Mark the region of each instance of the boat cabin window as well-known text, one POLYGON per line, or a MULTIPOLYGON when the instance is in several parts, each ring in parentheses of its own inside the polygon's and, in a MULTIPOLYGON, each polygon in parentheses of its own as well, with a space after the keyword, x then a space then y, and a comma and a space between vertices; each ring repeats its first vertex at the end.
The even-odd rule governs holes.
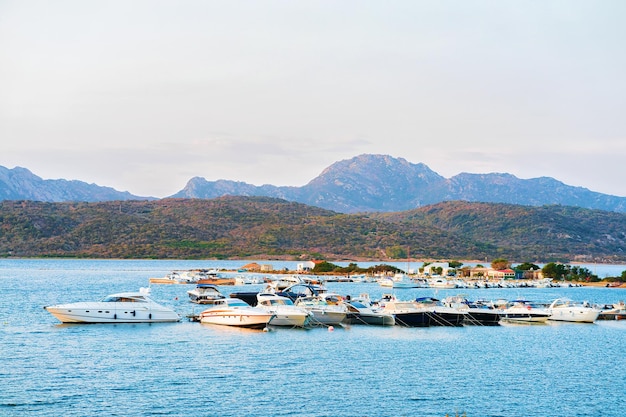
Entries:
POLYGON ((357 308, 368 308, 364 304, 358 301, 351 301, 350 304, 357 308))
POLYGON ((104 298, 102 301, 105 302, 145 302, 145 299, 127 297, 115 296, 109 296, 104 298))

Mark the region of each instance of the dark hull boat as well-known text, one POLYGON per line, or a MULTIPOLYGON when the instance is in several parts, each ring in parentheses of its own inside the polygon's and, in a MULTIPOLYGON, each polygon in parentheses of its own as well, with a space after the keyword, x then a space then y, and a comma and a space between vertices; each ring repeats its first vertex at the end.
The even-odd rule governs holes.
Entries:
POLYGON ((382 312, 393 315, 396 325, 407 327, 428 327, 430 322, 428 312, 423 309, 419 309, 413 301, 398 301, 394 299, 385 302, 382 312))
POLYGON ((347 324, 361 324, 383 326, 390 326, 395 324, 395 319, 393 315, 385 312, 372 310, 374 309, 358 301, 353 301, 345 303, 348 312, 343 322, 347 324))
POLYGON ((430 324, 430 319, 428 313, 424 312, 406 312, 402 313, 398 313, 394 314, 395 324, 405 327, 428 327, 430 324))
POLYGON ((429 320, 429 326, 444 326, 459 327, 463 325, 465 319, 466 313, 450 311, 439 311, 436 309, 427 313, 429 320))
POLYGON ((489 309, 469 308, 463 324, 475 325, 492 326, 496 326, 500 325, 501 316, 499 312, 494 309, 489 309))
POLYGON ((415 300, 415 303, 418 308, 425 311, 429 320, 429 326, 444 326, 459 327, 463 325, 464 319, 467 314, 466 312, 450 307, 443 305, 440 300, 430 297, 420 297, 415 300))
POLYGON ((496 326, 500 324, 501 316, 501 312, 488 303, 481 301, 470 301, 462 296, 447 297, 442 303, 446 306, 466 313, 464 317, 463 324, 468 325, 496 326))

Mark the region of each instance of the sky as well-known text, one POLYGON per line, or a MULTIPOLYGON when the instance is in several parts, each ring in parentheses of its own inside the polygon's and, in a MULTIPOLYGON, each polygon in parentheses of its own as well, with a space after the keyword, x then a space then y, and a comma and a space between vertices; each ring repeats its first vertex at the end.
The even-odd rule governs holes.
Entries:
POLYGON ((625 197, 624 162, 626 155, 626 3, 622 0, 580 1, 522 0, 293 1, 131 0, 0 0, 0 167, 24 167, 44 179, 81 180, 142 196, 167 197, 181 190, 192 177, 241 181, 256 185, 303 186, 335 162, 364 154, 384 154, 422 164, 448 178, 463 172, 476 173, 506 172, 521 178, 551 177, 570 185, 625 197))

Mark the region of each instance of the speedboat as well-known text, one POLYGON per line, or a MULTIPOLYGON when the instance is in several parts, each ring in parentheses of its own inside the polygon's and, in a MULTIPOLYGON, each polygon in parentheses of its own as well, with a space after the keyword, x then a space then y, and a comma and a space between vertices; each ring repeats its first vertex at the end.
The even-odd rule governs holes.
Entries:
POLYGON ((270 321, 274 316, 273 314, 257 307, 253 307, 241 300, 236 298, 223 298, 225 299, 216 300, 212 306, 199 314, 198 319, 202 323, 260 329, 265 328, 270 321))
POLYGON ((393 297, 384 302, 383 312, 394 316, 396 326, 399 325, 406 327, 429 327, 429 317, 426 310, 417 307, 414 301, 400 301, 393 297))
POLYGON ((235 285, 236 281, 234 277, 229 277, 221 275, 218 269, 214 268, 207 270, 201 270, 201 274, 199 275, 197 280, 197 284, 202 284, 225 285, 235 285))
POLYGON ((167 322, 177 322, 181 320, 181 316, 173 310, 157 303, 149 297, 150 292, 149 288, 141 288, 139 292, 127 292, 108 295, 100 301, 92 302, 84 302, 47 306, 43 308, 64 323, 144 323, 167 322))
POLYGON ((620 301, 614 304, 606 304, 600 307, 601 312, 597 319, 601 320, 622 320, 626 319, 626 306, 624 301, 620 301))
POLYGON ((276 277, 269 282, 269 285, 276 291, 282 291, 286 289, 291 286, 298 284, 303 284, 304 282, 300 276, 296 275, 281 275, 276 277))
POLYGON ((180 272, 174 271, 161 278, 150 278, 149 282, 153 284, 194 284, 198 282, 199 276, 197 275, 197 271, 184 271, 180 272))
POLYGON ((592 323, 597 319, 601 312, 601 310, 593 307, 587 302, 575 302, 566 298, 558 298, 553 301, 548 308, 550 315, 549 320, 554 321, 562 321, 584 323, 592 323))
POLYGON ((450 307, 467 313, 462 324, 472 325, 493 326, 498 326, 502 315, 499 310, 494 308, 493 304, 481 300, 471 301, 462 296, 453 296, 443 300, 444 304, 450 307))
POLYGON ((290 298, 295 303, 298 298, 319 296, 323 294, 327 293, 327 289, 321 285, 303 284, 294 284, 280 291, 275 291, 276 294, 290 298))
POLYGON ((398 289, 407 288, 415 288, 420 287, 420 284, 415 282, 405 275, 406 274, 398 273, 391 277, 384 277, 378 280, 380 286, 386 287, 390 287, 398 289))
POLYGON ((187 291, 191 302, 198 304, 214 304, 215 301, 221 299, 226 298, 219 290, 215 285, 211 284, 197 284, 196 288, 192 290, 187 291))
POLYGON ((420 297, 415 300, 417 307, 426 310, 429 318, 429 326, 455 326, 457 327, 462 326, 464 320, 467 312, 443 305, 440 300, 430 297, 420 297))
POLYGON ((366 297, 362 296, 357 298, 348 298, 344 300, 345 305, 347 309, 347 314, 344 322, 348 324, 358 324, 375 325, 390 326, 395 324, 395 319, 392 314, 386 313, 377 308, 374 308, 368 296, 366 297))
POLYGON ((446 279, 442 277, 432 277, 432 278, 428 280, 429 285, 431 288, 448 289, 456 288, 457 286, 455 282, 453 281, 449 281, 446 279))
POLYGON ((525 300, 516 300, 506 304, 500 313, 503 321, 514 323, 546 323, 551 314, 544 308, 525 300))
POLYGON ((311 296, 296 298, 295 305, 302 308, 312 314, 311 324, 332 325, 340 325, 342 321, 346 318, 347 312, 345 306, 341 304, 337 305, 330 305, 322 296, 317 295, 311 296))
POLYGON ((301 327, 307 326, 311 320, 312 314, 305 310, 294 305, 292 299, 268 292, 257 294, 257 307, 262 309, 274 315, 268 324, 278 326, 301 327))

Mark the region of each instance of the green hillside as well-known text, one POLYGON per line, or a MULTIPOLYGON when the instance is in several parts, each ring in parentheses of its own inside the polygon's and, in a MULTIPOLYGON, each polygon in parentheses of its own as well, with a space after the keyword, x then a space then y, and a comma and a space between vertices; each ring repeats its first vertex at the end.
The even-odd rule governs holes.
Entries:
POLYGON ((508 259, 550 261, 554 260, 611 262, 622 261, 626 258, 626 214, 556 205, 537 207, 495 203, 473 203, 456 201, 442 203, 404 212, 375 214, 372 218, 408 225, 414 229, 422 226, 433 227, 451 234, 461 235, 473 241, 488 242, 499 249, 493 256, 508 257, 508 259))
POLYGON ((4 201, 0 203, 0 257, 57 257, 194 259, 255 258, 282 258, 287 259, 314 258, 386 261, 406 257, 408 251, 412 259, 491 259, 502 256, 512 261, 567 261, 582 260, 623 261, 626 236, 626 215, 615 213, 555 206, 537 208, 511 205, 455 202, 438 204, 407 212, 348 215, 283 200, 264 197, 224 197, 210 200, 192 199, 169 199, 154 201, 124 201, 89 203, 50 203, 26 201, 4 201))

